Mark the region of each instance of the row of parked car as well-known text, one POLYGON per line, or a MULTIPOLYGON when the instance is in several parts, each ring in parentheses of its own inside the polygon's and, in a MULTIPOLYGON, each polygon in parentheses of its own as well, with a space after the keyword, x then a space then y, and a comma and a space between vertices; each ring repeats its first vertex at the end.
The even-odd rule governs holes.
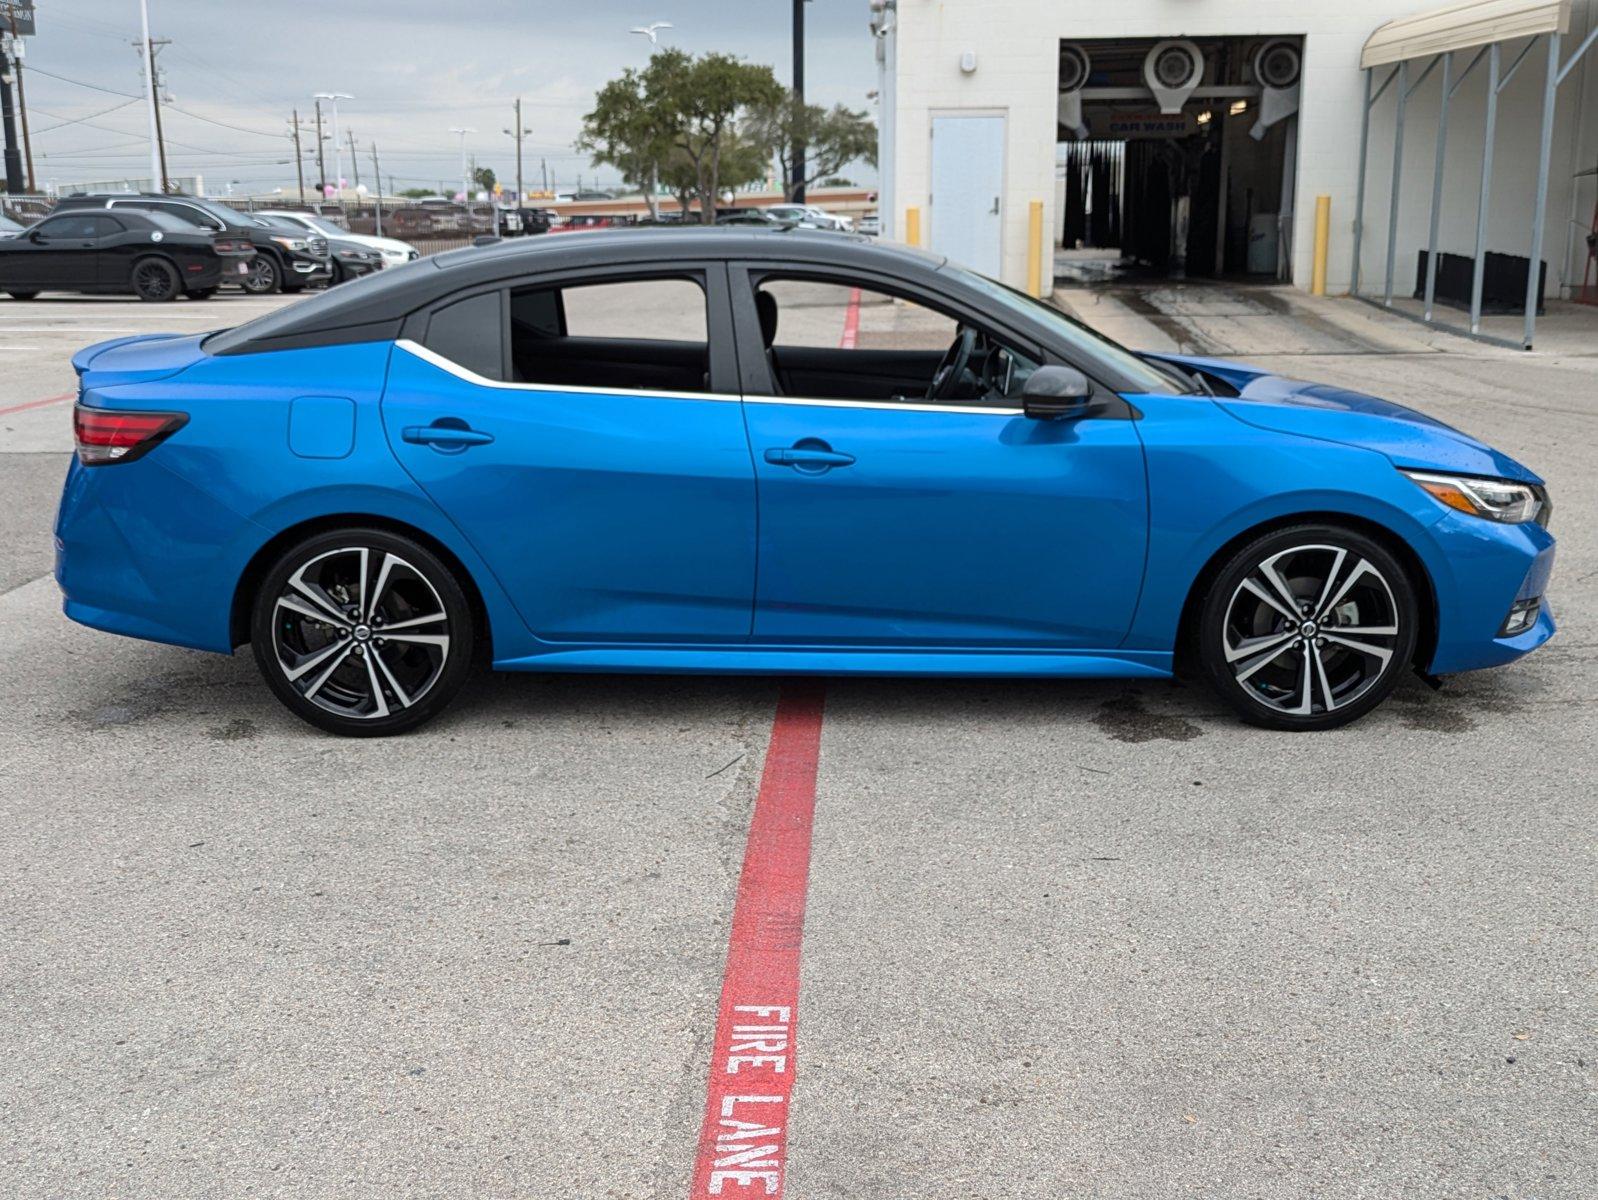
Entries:
POLYGON ((209 298, 224 284, 235 284, 250 294, 293 293, 311 286, 332 286, 419 257, 416 249, 403 241, 352 234, 320 215, 286 210, 244 213, 209 198, 155 193, 80 194, 61 198, 48 215, 28 226, 0 216, 0 290, 17 299, 30 299, 45 291, 132 294, 151 302, 209 298))

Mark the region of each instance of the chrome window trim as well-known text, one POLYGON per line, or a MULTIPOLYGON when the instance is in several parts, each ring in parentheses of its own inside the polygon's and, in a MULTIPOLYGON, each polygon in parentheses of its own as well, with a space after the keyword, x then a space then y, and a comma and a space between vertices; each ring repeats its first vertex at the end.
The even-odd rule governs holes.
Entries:
POLYGON ((496 389, 551 394, 571 394, 575 393, 620 396, 644 396, 667 399, 694 400, 707 400, 723 402, 740 402, 743 398, 736 394, 705 392, 687 392, 647 389, 623 389, 584 385, 568 386, 493 380, 479 375, 410 339, 402 338, 395 342, 396 347, 403 349, 420 359, 465 381, 478 386, 496 389))
POLYGON ((643 396, 666 399, 715 401, 775 405, 793 405, 810 407, 1013 416, 1024 415, 1020 406, 1006 408, 985 406, 826 399, 797 397, 740 396, 736 394, 639 389, 623 389, 594 386, 566 386, 493 380, 475 373, 407 337, 395 341, 395 346, 465 382, 492 389, 552 394, 583 394, 625 396, 643 396))

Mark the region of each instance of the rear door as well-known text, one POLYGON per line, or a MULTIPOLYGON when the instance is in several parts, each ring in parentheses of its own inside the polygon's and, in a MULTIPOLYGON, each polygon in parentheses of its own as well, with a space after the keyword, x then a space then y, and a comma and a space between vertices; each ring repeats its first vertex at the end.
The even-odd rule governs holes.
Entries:
POLYGON ((75 212, 49 217, 16 239, 19 244, 8 248, 4 285, 43 290, 54 288, 72 289, 94 283, 96 279, 96 251, 95 216, 91 213, 75 212))
POLYGON ((710 262, 654 273, 628 269, 539 278, 459 296, 411 319, 393 356, 382 408, 390 444, 405 467, 488 562, 536 636, 554 642, 685 643, 743 641, 751 629, 755 564, 755 484, 739 400, 723 264, 710 262))

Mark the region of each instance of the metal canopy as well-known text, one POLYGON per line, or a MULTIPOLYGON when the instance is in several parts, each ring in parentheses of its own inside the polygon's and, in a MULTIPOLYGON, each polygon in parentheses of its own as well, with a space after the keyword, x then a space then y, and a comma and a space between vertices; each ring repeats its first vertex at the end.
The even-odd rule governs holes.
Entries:
POLYGON ((1365 79, 1354 231, 1351 292, 1355 298, 1378 303, 1359 293, 1370 119, 1374 106, 1396 80, 1393 159, 1382 306, 1392 310, 1407 100, 1442 64, 1422 322, 1434 325, 1434 312, 1439 230, 1450 100, 1485 56, 1487 62, 1486 103, 1470 317, 1470 335, 1494 342, 1480 332, 1488 216, 1499 95, 1506 89, 1532 49, 1542 40, 1546 59, 1528 264, 1523 335, 1518 345, 1531 350, 1542 281, 1542 260, 1557 87, 1598 39, 1596 26, 1567 59, 1562 54, 1562 38, 1569 28, 1570 0, 1473 0, 1386 23, 1366 41, 1360 60, 1365 79), (1505 41, 1529 38, 1505 71, 1501 61, 1505 41), (1464 70, 1455 76, 1455 53, 1477 47, 1464 70), (1411 83, 1411 62, 1419 57, 1431 59, 1411 83), (1373 90, 1375 68, 1391 65, 1384 81, 1373 90))
POLYGON ((1362 51, 1360 65, 1363 69, 1520 38, 1570 30, 1571 0, 1470 0, 1391 21, 1378 28, 1367 40, 1362 51))

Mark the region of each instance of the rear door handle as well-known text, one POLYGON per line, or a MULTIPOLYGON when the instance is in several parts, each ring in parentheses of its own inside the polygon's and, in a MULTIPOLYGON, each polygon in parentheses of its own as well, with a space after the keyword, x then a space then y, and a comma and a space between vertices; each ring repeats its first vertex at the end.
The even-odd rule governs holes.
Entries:
POLYGON ((854 456, 846 453, 834 451, 826 447, 800 445, 789 448, 769 448, 764 453, 765 461, 774 465, 789 466, 802 470, 823 470, 851 465, 856 461, 854 456))
POLYGON ((407 426, 402 429, 402 440, 408 443, 428 445, 440 450, 453 451, 463 450, 469 446, 490 444, 495 440, 492 434, 471 429, 455 419, 447 418, 428 426, 407 426))

